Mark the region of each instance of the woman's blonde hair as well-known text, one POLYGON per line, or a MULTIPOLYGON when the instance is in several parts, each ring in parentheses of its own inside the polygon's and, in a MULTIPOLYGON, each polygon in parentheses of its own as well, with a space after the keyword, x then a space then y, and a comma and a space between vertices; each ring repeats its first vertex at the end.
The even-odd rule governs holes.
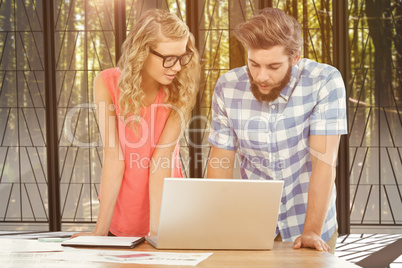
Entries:
POLYGON ((126 118, 131 115, 140 115, 140 111, 144 106, 143 102, 145 95, 141 86, 142 79, 141 70, 150 53, 150 49, 155 49, 158 43, 165 39, 180 40, 187 37, 187 50, 191 51, 194 53, 190 63, 182 67, 181 71, 177 74, 171 85, 163 86, 166 96, 165 102, 177 107, 185 116, 186 120, 190 118, 191 111, 195 103, 200 73, 199 55, 195 45, 194 36, 191 34, 187 25, 175 15, 164 10, 154 9, 144 13, 137 22, 128 35, 122 46, 122 54, 118 62, 118 66, 121 71, 121 75, 118 82, 121 93, 119 99, 120 114, 126 118))
POLYGON ((286 13, 279 9, 273 8, 266 8, 261 10, 254 16, 247 21, 236 26, 234 30, 234 33, 237 39, 248 49, 270 49, 271 47, 279 45, 284 46, 286 54, 291 57, 295 56, 297 52, 299 52, 303 43, 301 26, 295 18, 286 14, 286 13))

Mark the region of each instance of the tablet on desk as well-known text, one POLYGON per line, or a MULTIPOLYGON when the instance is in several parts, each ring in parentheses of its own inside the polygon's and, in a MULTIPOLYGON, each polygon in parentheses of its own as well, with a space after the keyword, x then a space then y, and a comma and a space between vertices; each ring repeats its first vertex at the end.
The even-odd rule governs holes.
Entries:
POLYGON ((252 180, 224 179, 198 179, 166 178, 164 181, 159 226, 157 237, 145 237, 148 242, 158 249, 224 249, 247 250, 267 250, 272 249, 273 245, 283 185, 283 181, 252 180))
POLYGON ((145 241, 144 237, 125 237, 103 236, 79 236, 74 238, 73 238, 66 241, 62 242, 62 246, 86 247, 109 247, 128 248, 132 248, 145 241))

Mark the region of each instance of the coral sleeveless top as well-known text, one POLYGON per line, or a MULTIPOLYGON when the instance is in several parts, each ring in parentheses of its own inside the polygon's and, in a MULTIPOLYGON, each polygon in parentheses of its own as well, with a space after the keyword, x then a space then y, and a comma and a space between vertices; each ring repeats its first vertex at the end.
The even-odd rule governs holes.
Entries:
MULTIPOLYGON (((116 114, 117 118, 120 143, 125 159, 125 168, 122 183, 115 207, 111 224, 110 231, 117 236, 146 236, 149 232, 150 207, 149 202, 149 166, 152 155, 165 126, 168 117, 169 117, 171 109, 163 105, 166 94, 163 89, 159 90, 157 97, 153 104, 141 110, 142 119, 138 117, 134 119, 140 122, 137 128, 137 135, 134 131, 134 128, 119 119, 119 108, 118 103, 120 91, 118 84, 118 80, 120 76, 120 70, 117 68, 103 70, 101 74, 116 108, 116 114)), ((179 155, 179 144, 177 144, 174 153, 174 162, 171 177, 182 177, 179 155)))

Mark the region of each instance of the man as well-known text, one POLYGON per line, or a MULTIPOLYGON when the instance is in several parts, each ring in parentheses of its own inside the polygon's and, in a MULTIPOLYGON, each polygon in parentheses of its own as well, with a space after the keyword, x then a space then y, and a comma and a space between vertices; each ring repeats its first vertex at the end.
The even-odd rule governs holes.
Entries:
POLYGON ((209 140, 212 146, 207 173, 207 178, 232 178, 236 151, 241 159, 240 174, 243 179, 259 179, 284 180, 284 185, 276 230, 277 238, 286 241, 294 241, 294 248, 308 247, 334 253, 337 235, 336 209, 335 204, 336 193, 334 184, 336 161, 340 136, 347 133, 345 90, 344 83, 338 70, 331 66, 300 58, 303 41, 299 22, 279 9, 265 8, 248 21, 237 26, 234 34, 248 52, 247 66, 234 69, 220 77, 215 88, 212 104, 212 120, 209 140))

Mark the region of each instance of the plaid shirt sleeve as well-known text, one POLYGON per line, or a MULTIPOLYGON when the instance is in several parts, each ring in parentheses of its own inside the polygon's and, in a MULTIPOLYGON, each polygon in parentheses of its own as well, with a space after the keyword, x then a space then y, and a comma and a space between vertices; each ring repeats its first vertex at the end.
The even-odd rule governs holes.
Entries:
POLYGON ((237 150, 237 138, 235 133, 233 129, 232 123, 227 114, 224 100, 222 87, 225 84, 221 82, 222 78, 218 80, 218 81, 215 87, 212 103, 212 117, 210 133, 208 140, 213 145, 220 148, 233 151, 237 150))
POLYGON ((310 135, 338 135, 347 134, 346 100, 346 94, 343 80, 338 70, 334 69, 327 77, 320 89, 319 88, 317 103, 312 112, 310 119, 310 135))

